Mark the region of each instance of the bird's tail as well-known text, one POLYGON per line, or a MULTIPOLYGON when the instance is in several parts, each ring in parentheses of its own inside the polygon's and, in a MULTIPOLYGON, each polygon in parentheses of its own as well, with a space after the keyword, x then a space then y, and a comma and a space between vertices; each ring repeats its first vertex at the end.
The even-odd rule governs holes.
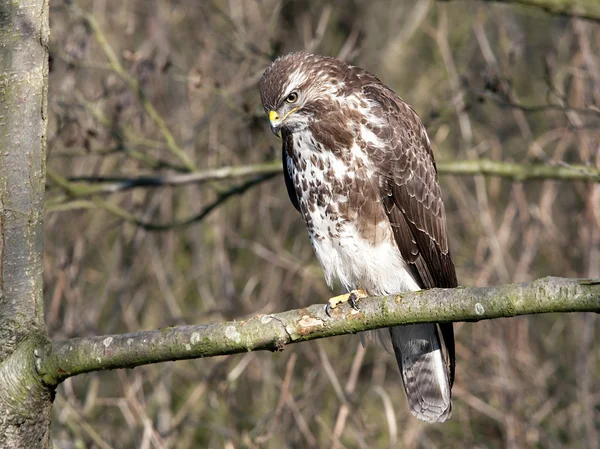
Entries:
POLYGON ((448 354, 435 324, 415 324, 391 327, 390 332, 392 344, 402 377, 411 412, 416 417, 427 422, 444 422, 451 414, 451 369, 445 361, 454 354, 448 354))

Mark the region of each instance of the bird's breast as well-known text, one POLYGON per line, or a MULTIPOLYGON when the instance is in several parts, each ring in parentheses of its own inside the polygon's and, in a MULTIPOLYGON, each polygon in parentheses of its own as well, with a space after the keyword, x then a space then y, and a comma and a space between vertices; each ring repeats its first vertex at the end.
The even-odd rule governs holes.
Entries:
MULTIPOLYGON (((389 222, 379 194, 377 179, 363 159, 356 157, 352 150, 335 154, 320 146, 308 135, 294 136, 293 151, 288 152, 287 169, 295 187, 299 205, 312 245, 324 271, 329 285, 335 277, 347 289, 358 288, 377 289, 386 287, 385 279, 379 279, 394 268, 404 272, 404 264, 394 240, 389 222)), ((389 289, 400 287, 397 282, 389 289)))

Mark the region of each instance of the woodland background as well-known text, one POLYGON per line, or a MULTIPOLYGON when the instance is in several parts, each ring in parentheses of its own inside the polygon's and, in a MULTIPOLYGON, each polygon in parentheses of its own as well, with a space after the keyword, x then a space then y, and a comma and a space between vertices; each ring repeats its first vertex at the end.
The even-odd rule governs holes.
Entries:
MULTIPOLYGON (((98 193, 95 189, 115 179, 173 174, 268 162, 279 159, 280 142, 272 135, 260 103, 257 82, 274 56, 298 49, 341 57, 374 72, 416 109, 426 125, 439 161, 487 159, 525 163, 600 165, 600 21, 553 16, 536 9, 490 3, 415 1, 216 1, 99 0, 51 3, 48 163, 44 273, 47 327, 53 339, 127 332, 184 324, 197 324, 236 319, 324 302, 329 294, 300 217, 289 202, 280 175, 270 179, 250 177, 173 186, 98 193), (232 189, 242 194, 217 202, 232 189)), ((55 448, 377 448, 391 447, 414 448, 596 448, 600 446, 600 349, 596 314, 533 316, 456 325, 458 363, 453 418, 445 425, 425 425, 409 415, 395 360, 379 347, 362 348, 358 337, 339 337, 291 346, 281 353, 252 353, 89 374, 68 379, 58 389, 53 412, 53 436, 55 448)), ((487 177, 444 176, 440 178, 445 198, 451 244, 460 284, 478 286, 525 281, 545 276, 600 277, 600 185, 555 181, 517 182, 487 177)))

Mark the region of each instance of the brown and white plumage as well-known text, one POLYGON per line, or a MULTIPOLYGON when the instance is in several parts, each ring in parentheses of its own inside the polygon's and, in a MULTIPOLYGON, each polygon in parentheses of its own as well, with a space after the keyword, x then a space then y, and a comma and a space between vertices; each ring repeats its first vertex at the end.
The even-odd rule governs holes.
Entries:
MULTIPOLYGON (((368 295, 382 295, 435 287, 455 287, 457 283, 448 243, 445 214, 431 146, 423 125, 413 109, 370 73, 335 59, 301 52, 286 55, 273 62, 262 77, 260 85, 262 103, 270 117, 273 132, 281 132, 285 182, 291 201, 304 218, 312 245, 324 271, 328 284, 337 278, 346 290, 363 289, 368 295)), ((454 341, 452 324, 424 324, 392 327, 389 332, 412 413, 427 422, 444 422, 451 412, 451 388, 454 376, 454 341)))

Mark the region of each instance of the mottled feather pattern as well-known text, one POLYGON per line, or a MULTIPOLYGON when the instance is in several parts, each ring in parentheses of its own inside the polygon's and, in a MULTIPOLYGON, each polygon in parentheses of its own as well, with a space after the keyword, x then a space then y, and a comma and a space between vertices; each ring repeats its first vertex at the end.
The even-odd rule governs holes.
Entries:
MULTIPOLYGON (((431 145, 423 126, 415 111, 372 74, 332 58, 301 53, 294 53, 279 58, 267 70, 261 80, 261 98, 267 113, 272 110, 287 118, 281 125, 286 186, 293 204, 302 213, 312 244, 329 284, 336 277, 346 290, 361 288, 371 295, 382 295, 427 288, 456 286, 456 276, 449 250, 444 209, 431 145), (285 102, 291 92, 298 93, 298 101, 292 106, 285 102)), ((443 422, 451 412, 450 391, 454 376, 454 341, 452 324, 424 324, 389 328, 389 335, 400 370, 412 413, 427 422, 443 422)))

